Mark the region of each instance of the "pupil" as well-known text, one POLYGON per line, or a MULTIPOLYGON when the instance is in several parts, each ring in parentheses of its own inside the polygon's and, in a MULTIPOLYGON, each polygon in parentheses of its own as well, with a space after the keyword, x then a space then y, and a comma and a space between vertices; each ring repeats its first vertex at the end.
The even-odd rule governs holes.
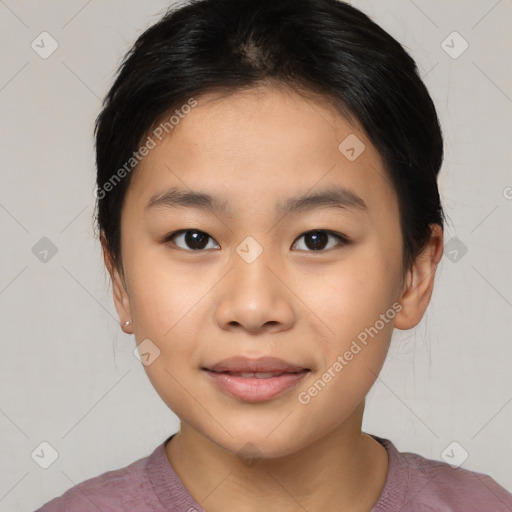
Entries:
MULTIPOLYGON (((188 231, 186 234, 185 239, 188 246, 194 250, 199 250, 203 248, 207 245, 208 237, 204 233, 197 231, 188 231)), ((305 236, 307 248, 314 250, 318 250, 322 249, 325 245, 328 238, 326 232, 311 232, 305 236)))
POLYGON ((326 243, 328 238, 326 232, 312 232, 305 236, 306 244, 309 249, 318 250, 324 247, 326 243), (312 241, 312 244, 308 243, 308 239, 312 241))
POLYGON ((195 250, 199 250, 203 248, 207 245, 207 237, 204 233, 197 231, 188 231, 185 236, 185 240, 188 246, 195 250))

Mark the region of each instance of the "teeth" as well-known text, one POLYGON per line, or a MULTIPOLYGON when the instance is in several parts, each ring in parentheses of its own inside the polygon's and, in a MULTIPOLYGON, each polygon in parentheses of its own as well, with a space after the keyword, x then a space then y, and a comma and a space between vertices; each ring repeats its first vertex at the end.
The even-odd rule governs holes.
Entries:
POLYGON ((280 375, 281 374, 276 374, 272 372, 255 372, 251 373, 243 373, 237 374, 240 376, 244 378, 253 378, 255 377, 259 379, 272 378, 272 377, 280 375))

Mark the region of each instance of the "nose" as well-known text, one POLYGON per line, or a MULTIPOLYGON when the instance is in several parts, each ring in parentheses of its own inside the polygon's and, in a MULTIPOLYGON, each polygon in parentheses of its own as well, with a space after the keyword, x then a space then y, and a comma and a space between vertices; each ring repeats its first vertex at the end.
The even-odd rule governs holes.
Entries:
POLYGON ((233 257, 232 268, 218 289, 219 297, 216 312, 216 319, 219 327, 225 330, 245 330, 255 334, 262 331, 271 332, 277 332, 289 329, 295 321, 296 313, 293 303, 293 294, 287 283, 284 266, 276 264, 276 258, 263 252, 254 261, 248 262, 237 254, 233 257))

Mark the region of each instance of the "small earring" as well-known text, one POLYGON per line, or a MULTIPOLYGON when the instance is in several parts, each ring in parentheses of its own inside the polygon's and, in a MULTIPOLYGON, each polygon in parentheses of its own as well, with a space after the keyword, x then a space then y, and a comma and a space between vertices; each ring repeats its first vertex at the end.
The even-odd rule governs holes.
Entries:
POLYGON ((131 324, 131 320, 127 321, 124 323, 124 325, 125 327, 131 324))

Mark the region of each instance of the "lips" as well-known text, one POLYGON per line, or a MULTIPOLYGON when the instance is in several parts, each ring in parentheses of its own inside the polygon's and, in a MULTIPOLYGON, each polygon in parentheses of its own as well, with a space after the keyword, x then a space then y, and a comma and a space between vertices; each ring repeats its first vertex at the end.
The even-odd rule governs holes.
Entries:
MULTIPOLYGON (((281 359, 270 357, 264 357, 256 359, 252 359, 240 356, 222 360, 210 367, 204 369, 219 373, 225 372, 233 374, 266 374, 278 375, 284 373, 297 373, 304 370, 309 371, 309 368, 302 367, 294 364, 289 363, 281 359)), ((257 377, 261 379, 266 377, 257 377)))
POLYGON ((216 372, 219 373, 226 373, 226 374, 240 377, 245 378, 251 378, 266 379, 279 376, 288 373, 299 373, 297 372, 216 372))
POLYGON ((236 357, 223 360, 207 368, 202 368, 205 372, 210 381, 214 383, 217 389, 230 396, 248 402, 260 402, 275 398, 299 384, 302 379, 310 373, 310 369, 275 358, 268 358, 253 359, 242 357, 236 357))

